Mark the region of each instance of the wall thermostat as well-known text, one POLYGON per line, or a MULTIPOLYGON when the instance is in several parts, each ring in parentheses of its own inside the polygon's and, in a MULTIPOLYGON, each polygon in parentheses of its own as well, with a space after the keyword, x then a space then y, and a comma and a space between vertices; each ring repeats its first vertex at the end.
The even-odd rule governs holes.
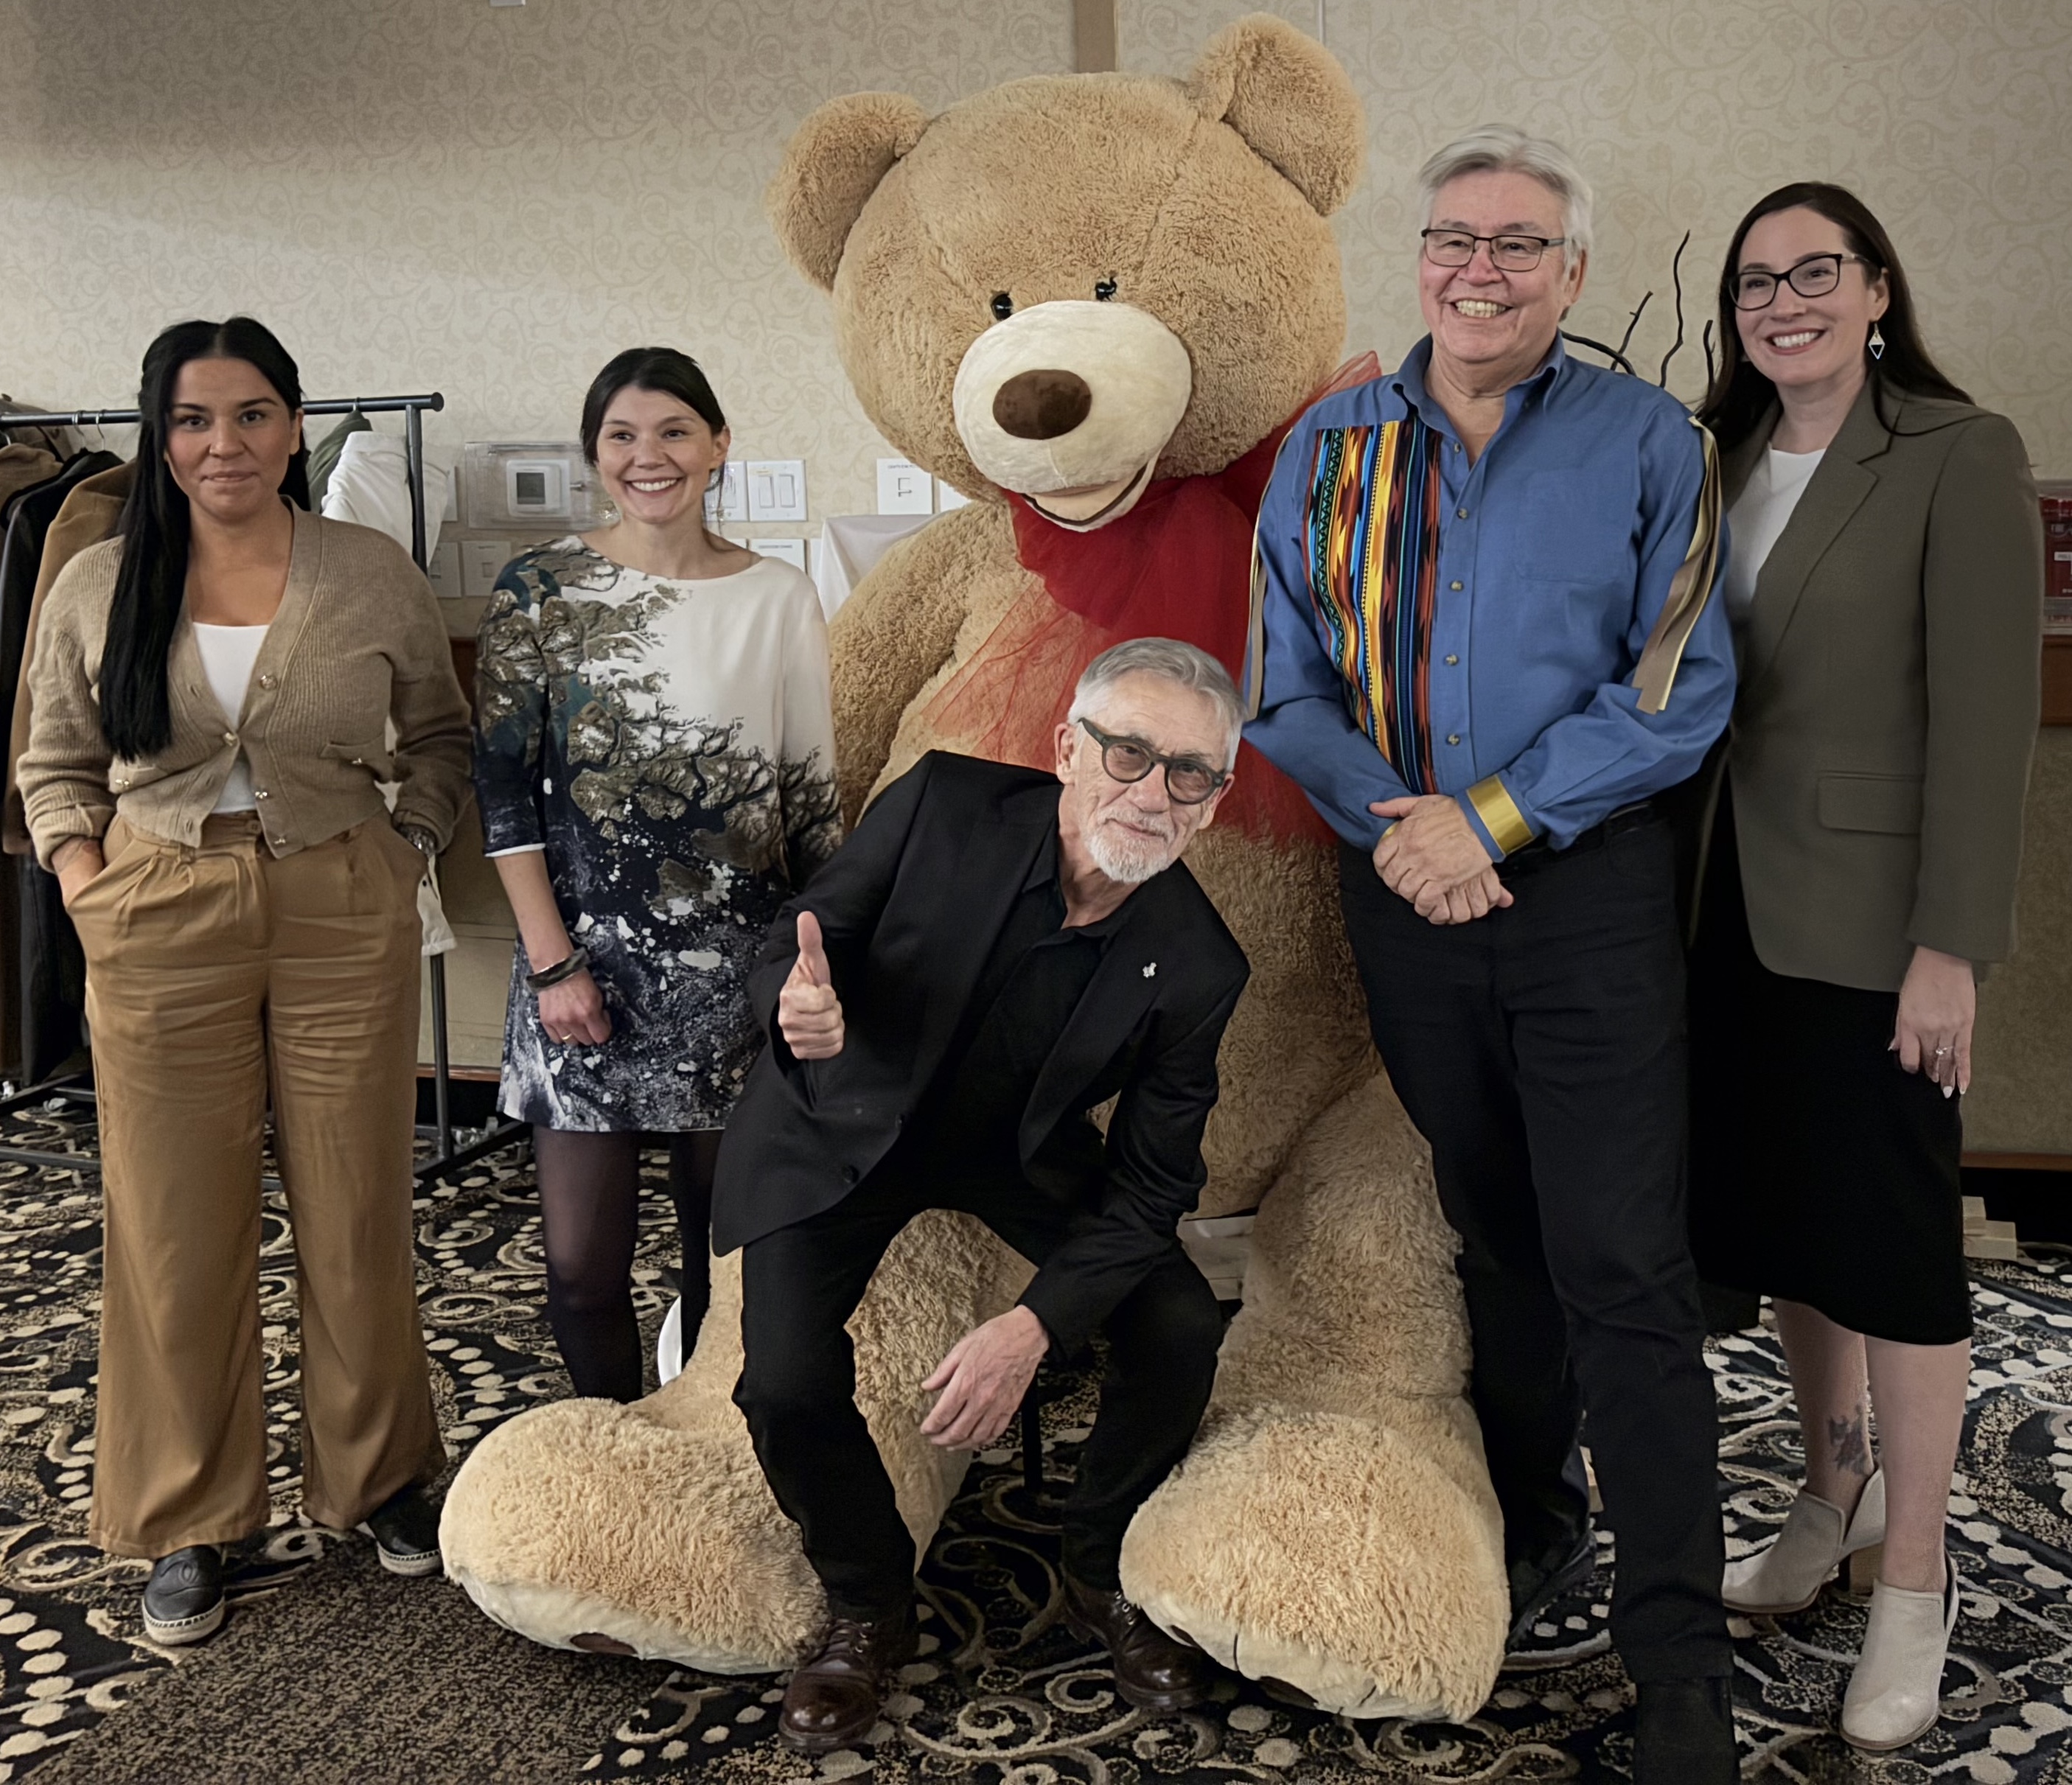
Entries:
POLYGON ((569 468, 565 460, 512 457, 503 461, 506 507, 512 518, 565 520, 569 517, 569 468))
POLYGON ((577 442, 536 441, 470 442, 465 447, 461 480, 462 507, 468 527, 479 530, 529 527, 545 531, 593 526, 602 516, 597 482, 577 442))

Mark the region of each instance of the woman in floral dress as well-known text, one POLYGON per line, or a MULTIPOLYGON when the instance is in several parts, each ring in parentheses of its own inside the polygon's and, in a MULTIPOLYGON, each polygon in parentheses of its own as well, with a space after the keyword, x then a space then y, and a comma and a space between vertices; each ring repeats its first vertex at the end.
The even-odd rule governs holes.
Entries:
POLYGON ((643 1134, 669 1137, 670 1186, 683 1236, 684 1355, 706 1307, 711 1177, 721 1130, 761 1040, 746 1000, 746 975, 777 909, 840 843, 824 622, 814 587, 798 572, 707 531, 703 504, 730 445, 724 416, 697 363, 672 349, 642 347, 617 355, 597 377, 584 404, 582 442, 621 518, 597 532, 557 540, 516 558, 502 572, 479 634, 475 777, 485 832, 520 932, 507 1022, 500 1108, 533 1125, 548 1262, 549 1321, 578 1394, 631 1401, 642 1393, 642 1352, 630 1290, 643 1134))

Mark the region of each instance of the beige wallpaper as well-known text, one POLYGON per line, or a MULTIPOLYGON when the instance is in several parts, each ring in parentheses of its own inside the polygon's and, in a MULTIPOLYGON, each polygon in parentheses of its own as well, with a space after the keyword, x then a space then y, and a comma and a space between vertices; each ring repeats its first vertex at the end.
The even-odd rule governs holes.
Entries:
MULTIPOLYGON (((1414 281, 1414 173, 1425 155, 1463 128, 1498 119, 1559 138, 1579 158, 1597 192, 1596 252, 1572 328, 1615 343, 1644 293, 1655 290, 1630 351, 1651 376, 1675 339, 1670 269, 1679 237, 1693 232, 1684 263, 1690 343, 1671 365, 1670 388, 1694 400, 1705 383, 1698 340, 1733 225, 1755 199, 1792 179, 1827 178, 1852 187, 1884 220, 1914 283, 1931 348, 1956 382, 2016 421, 2042 473, 2072 478, 2072 3, 2052 0, 1323 0, 1323 39, 1350 71, 1368 109, 1368 174, 1339 223, 1350 295, 1350 339, 1391 356, 1420 334, 1414 281)), ((1256 6, 1233 0, 1121 0, 1123 61, 1145 72, 1178 72, 1211 31, 1256 6)), ((1314 32, 1321 14, 1315 0, 1285 0, 1267 7, 1314 32)))
MULTIPOLYGON (((283 334, 314 394, 438 387, 450 400, 434 439, 569 436, 586 379, 619 347, 667 339, 707 361, 743 456, 805 458, 814 515, 870 509, 880 442, 847 393, 820 297, 789 272, 763 222, 758 195, 791 126, 824 97, 874 85, 911 91, 931 109, 997 80, 1071 65, 1071 0, 0 0, 0 389, 64 405, 129 400, 142 345, 168 319, 249 307, 283 334)), ((1353 296, 1350 344, 1395 354, 1416 334, 1408 182, 1420 157, 1456 127, 1505 117, 1565 137, 1599 185, 1599 250, 1576 326, 1614 339, 1642 290, 1659 288, 1636 339, 1652 362, 1668 347, 1667 273, 1677 236, 1693 228, 1688 282, 1704 293, 1738 211, 1777 181, 1815 174, 1852 182, 1887 218, 1918 281, 1932 340, 1959 380, 2016 417, 2044 470, 2072 476, 2072 7, 2058 0, 1713 0, 1704 9, 1646 0, 1325 0, 1325 39, 1350 68, 1370 109, 1371 173, 1341 223, 1353 296)), ((1243 0, 1121 1, 1124 68, 1176 72, 1243 0)), ((1696 394, 1702 297, 1671 385, 1696 394)), ((1285 0, 1278 10, 1314 31, 1314 0, 1285 0)))

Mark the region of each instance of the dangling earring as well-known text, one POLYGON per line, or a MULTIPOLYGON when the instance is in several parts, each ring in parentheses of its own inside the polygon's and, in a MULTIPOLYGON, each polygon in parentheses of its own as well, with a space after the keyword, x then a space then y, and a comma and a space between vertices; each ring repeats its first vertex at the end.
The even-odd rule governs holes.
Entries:
POLYGON ((1868 342, 1868 349, 1874 360, 1881 360, 1885 348, 1885 343, 1877 322, 1874 320, 1868 342))

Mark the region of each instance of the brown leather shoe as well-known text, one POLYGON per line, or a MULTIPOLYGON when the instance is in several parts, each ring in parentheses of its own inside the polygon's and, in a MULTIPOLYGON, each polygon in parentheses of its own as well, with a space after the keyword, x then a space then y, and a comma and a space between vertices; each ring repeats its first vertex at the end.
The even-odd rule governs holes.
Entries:
POLYGON ((1065 1621, 1083 1639, 1104 1646, 1111 1655, 1118 1693, 1129 1705, 1164 1713, 1184 1709, 1198 1703, 1207 1694, 1213 1678, 1213 1665, 1198 1646, 1166 1634, 1120 1590, 1095 1589, 1067 1574, 1063 1575, 1065 1621))
POLYGON ((911 1604, 897 1615, 874 1621, 832 1617, 814 1656, 794 1670, 786 1687, 779 1717, 779 1734, 787 1742, 808 1753, 820 1754, 849 1746, 866 1737, 879 1717, 888 1674, 914 1657, 918 1638, 911 1604))

